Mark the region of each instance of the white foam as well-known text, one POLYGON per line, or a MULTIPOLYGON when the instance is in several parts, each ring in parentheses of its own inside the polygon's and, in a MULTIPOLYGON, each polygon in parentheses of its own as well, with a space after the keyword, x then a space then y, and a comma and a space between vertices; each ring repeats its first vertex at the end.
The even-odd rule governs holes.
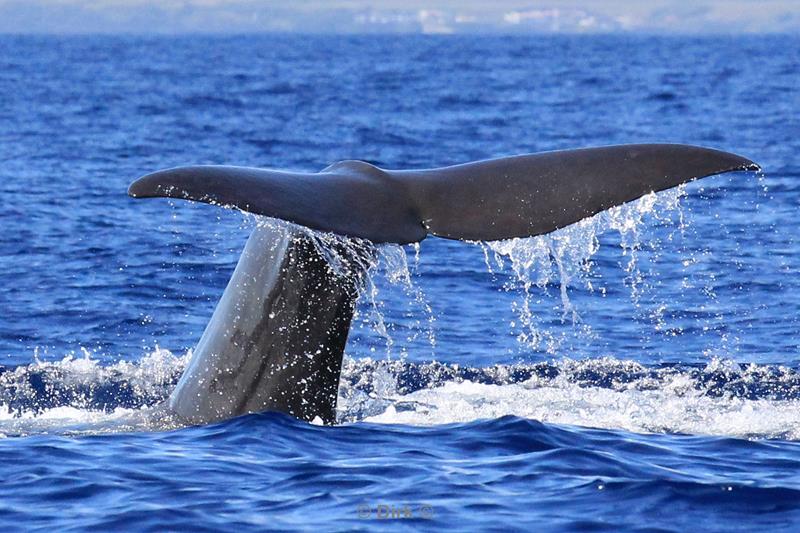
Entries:
POLYGON ((731 395, 711 396, 705 388, 698 388, 687 373, 679 373, 654 389, 642 389, 634 384, 613 388, 586 386, 566 378, 547 379, 533 378, 522 383, 502 384, 485 384, 468 381, 450 381, 436 387, 382 398, 385 406, 380 413, 364 418, 369 422, 393 424, 426 425, 461 423, 510 415, 552 423, 625 430, 643 433, 658 432, 732 436, 750 438, 780 438, 792 440, 800 440, 800 400, 747 399, 731 395))
MULTIPOLYGON (((439 363, 410 363, 399 360, 345 359, 339 402, 339 419, 344 423, 361 421, 422 426, 469 422, 511 415, 553 423, 626 430, 636 432, 678 433, 800 440, 800 375, 790 368, 753 365, 743 368, 730 360, 714 359, 703 369, 679 367, 652 369, 635 362, 607 358, 579 361, 565 359, 553 364, 495 366, 472 369, 439 363), (407 393, 409 377, 422 380, 407 393), (480 374, 481 383, 462 378, 480 374)), ((85 404, 89 398, 78 397, 66 405, 10 411, 9 406, 0 404, 0 436, 48 433, 87 434, 140 431, 160 431, 182 427, 158 405, 138 408, 89 409, 85 404)), ((121 362, 105 367, 92 359, 67 357, 57 362, 36 363, 2 374, 3 383, 14 387, 27 381, 28 374, 48 369, 43 377, 62 389, 89 389, 121 382, 136 383, 137 390, 154 392, 165 399, 176 377, 182 371, 190 354, 176 356, 159 348, 136 362, 121 362)))
POLYGON ((183 370, 191 357, 191 350, 181 356, 157 347, 136 362, 122 361, 105 366, 84 349, 82 358, 69 354, 58 361, 40 361, 17 367, 0 375, 0 389, 11 392, 15 404, 22 402, 29 406, 21 408, 0 402, 0 436, 46 433, 98 433, 170 429, 177 427, 175 422, 160 409, 151 407, 133 408, 116 407, 110 410, 89 408, 95 390, 125 382, 130 394, 143 398, 164 399, 171 391, 174 380, 183 370), (69 404, 45 408, 36 407, 42 402, 47 402, 47 396, 57 389, 69 399, 69 404), (38 374, 45 383, 45 391, 37 390, 30 383, 31 374, 38 374))
POLYGON ((161 431, 176 429, 184 426, 168 415, 161 409, 148 407, 135 409, 119 408, 109 411, 89 409, 70 406, 63 406, 46 409, 40 412, 25 411, 12 415, 5 406, 0 406, 0 437, 43 434, 89 435, 128 432, 161 431))

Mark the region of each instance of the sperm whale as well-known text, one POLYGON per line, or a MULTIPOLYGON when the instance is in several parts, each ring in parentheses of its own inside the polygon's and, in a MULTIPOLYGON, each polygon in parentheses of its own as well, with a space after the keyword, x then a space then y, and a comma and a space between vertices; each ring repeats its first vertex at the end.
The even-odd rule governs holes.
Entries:
POLYGON ((760 169, 754 162, 739 155, 703 147, 677 144, 633 144, 536 153, 420 170, 385 170, 364 161, 343 160, 315 173, 228 166, 188 166, 157 171, 133 181, 127 193, 134 198, 169 197, 228 206, 288 222, 295 225, 259 225, 253 230, 232 276, 180 380, 168 400, 169 409, 190 423, 202 424, 253 412, 278 411, 305 420, 334 424, 342 358, 356 302, 372 251, 369 246, 341 251, 339 267, 333 269, 303 227, 376 243, 408 244, 421 241, 429 235, 455 240, 488 241, 546 234, 626 202, 697 179, 727 172, 760 169))

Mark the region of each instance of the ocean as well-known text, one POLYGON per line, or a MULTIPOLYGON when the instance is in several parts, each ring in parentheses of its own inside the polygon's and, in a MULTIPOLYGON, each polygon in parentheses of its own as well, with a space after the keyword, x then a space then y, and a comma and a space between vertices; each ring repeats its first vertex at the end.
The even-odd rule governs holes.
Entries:
POLYGON ((4 36, 0 37, 0 529, 14 530, 257 531, 449 530, 460 531, 708 531, 796 530, 800 522, 800 272, 800 38, 789 36, 300 36, 4 36), (633 202, 544 237, 472 244, 429 237, 417 246, 383 245, 360 302, 346 350, 336 426, 313 425, 276 413, 254 414, 207 426, 182 427, 156 414, 184 369, 258 217, 220 207, 165 200, 134 200, 125 194, 130 181, 156 169, 189 164, 224 164, 317 171, 341 159, 362 159, 385 168, 426 168, 514 154, 631 142, 681 142, 729 150, 759 162, 764 172, 722 174, 633 202))

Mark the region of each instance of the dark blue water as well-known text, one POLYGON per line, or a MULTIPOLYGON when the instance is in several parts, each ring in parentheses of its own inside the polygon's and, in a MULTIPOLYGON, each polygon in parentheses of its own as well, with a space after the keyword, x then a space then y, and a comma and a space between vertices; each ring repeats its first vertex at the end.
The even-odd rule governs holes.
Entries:
POLYGON ((407 528, 460 530, 795 529, 800 519, 800 230, 796 215, 800 201, 800 39, 793 37, 650 38, 646 37, 304 37, 68 38, 3 36, 0 40, 0 429, 0 521, 2 529, 270 530, 407 528), (210 163, 318 170, 339 159, 360 158, 388 168, 428 167, 518 153, 616 143, 682 141, 737 152, 760 162, 766 173, 719 176, 644 200, 551 236, 505 243, 471 244, 429 239, 416 248, 386 247, 353 327, 341 382, 338 426, 318 427, 273 414, 253 415, 206 427, 179 428, 159 415, 158 405, 174 387, 256 221, 237 212, 164 200, 136 201, 125 196, 126 186, 140 174, 174 165, 210 163))

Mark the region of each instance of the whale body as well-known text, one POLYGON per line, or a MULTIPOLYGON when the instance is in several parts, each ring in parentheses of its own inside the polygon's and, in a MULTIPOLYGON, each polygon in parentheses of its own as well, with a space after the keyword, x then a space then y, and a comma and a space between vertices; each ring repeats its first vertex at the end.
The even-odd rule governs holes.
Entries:
POLYGON ((307 228, 365 240, 369 243, 415 243, 430 235, 457 240, 495 240, 546 234, 612 207, 700 178, 731 171, 758 170, 758 165, 743 156, 702 147, 673 144, 638 144, 538 153, 422 170, 386 170, 362 161, 342 161, 315 173, 226 166, 187 166, 158 171, 139 178, 128 189, 132 198, 171 197, 229 206, 294 224, 259 224, 250 236, 233 275, 167 405, 173 412, 190 423, 201 424, 254 412, 277 411, 305 420, 334 424, 342 358, 355 305, 372 252, 368 243, 360 249, 341 249, 336 269, 323 255, 307 228))

